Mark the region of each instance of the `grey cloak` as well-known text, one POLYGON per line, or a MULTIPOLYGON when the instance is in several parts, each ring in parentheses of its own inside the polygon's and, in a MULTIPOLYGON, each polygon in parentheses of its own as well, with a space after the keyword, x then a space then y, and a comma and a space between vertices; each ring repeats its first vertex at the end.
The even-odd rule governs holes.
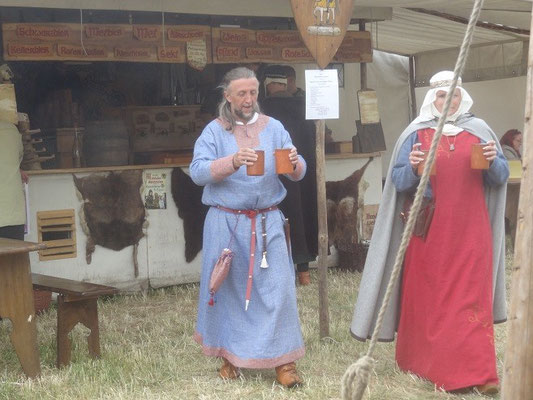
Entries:
MULTIPOLYGON (((404 224, 399 217, 404 200, 405 193, 398 193, 391 179, 392 169, 396 162, 400 148, 406 139, 415 131, 429 127, 436 129, 437 119, 416 124, 411 123, 401 134, 393 150, 380 205, 368 252, 350 329, 355 338, 363 341, 371 337, 392 271, 401 240, 404 224)), ((506 321, 505 277, 505 240, 504 217, 506 193, 506 184, 495 186, 485 185, 485 196, 492 232, 493 256, 493 313, 495 323, 506 321)), ((396 284, 378 336, 380 341, 393 341, 399 319, 400 291, 400 278, 396 284)), ((458 117, 454 124, 485 141, 494 140, 499 151, 502 151, 496 135, 484 121, 468 113, 458 117)))

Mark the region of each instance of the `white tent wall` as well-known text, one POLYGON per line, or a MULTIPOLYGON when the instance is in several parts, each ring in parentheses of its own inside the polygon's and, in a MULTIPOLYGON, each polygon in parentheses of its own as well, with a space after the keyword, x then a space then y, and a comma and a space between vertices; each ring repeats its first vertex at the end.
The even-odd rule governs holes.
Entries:
MULTIPOLYGON (((522 131, 524 126, 525 101, 526 85, 526 76, 521 77, 466 83, 463 86, 471 96, 474 102, 471 112, 486 121, 496 134, 500 137, 509 129, 515 128, 522 131)), ((428 87, 424 88, 417 88, 415 91, 417 103, 420 107, 428 87)))

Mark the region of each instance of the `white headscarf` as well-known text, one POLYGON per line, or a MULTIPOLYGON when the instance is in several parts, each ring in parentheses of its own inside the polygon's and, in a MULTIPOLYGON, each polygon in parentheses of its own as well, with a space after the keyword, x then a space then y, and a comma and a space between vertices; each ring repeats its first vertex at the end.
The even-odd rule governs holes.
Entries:
MULTIPOLYGON (((412 123, 418 123, 433 120, 440 117, 441 113, 435 107, 434 103, 438 91, 443 91, 448 92, 453 79, 454 74, 453 71, 441 71, 434 75, 430 80, 430 85, 431 89, 427 92, 418 117, 412 123)), ((455 126, 453 122, 461 115, 468 112, 473 104, 473 100, 462 86, 462 79, 458 78, 457 87, 461 92, 461 102, 456 112, 452 115, 447 116, 446 121, 452 123, 446 123, 443 128, 443 135, 450 136, 454 136, 463 131, 463 129, 455 126)))

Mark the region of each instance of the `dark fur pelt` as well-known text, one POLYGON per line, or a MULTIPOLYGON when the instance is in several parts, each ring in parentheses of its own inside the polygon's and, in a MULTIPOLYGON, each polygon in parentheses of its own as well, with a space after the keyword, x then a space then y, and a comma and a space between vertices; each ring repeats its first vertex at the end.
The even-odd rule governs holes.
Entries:
POLYGON ((183 172, 181 168, 174 168, 171 177, 171 190, 173 198, 178 210, 178 215, 183 221, 185 241, 185 258, 187 262, 191 262, 202 249, 204 221, 208 210, 208 207, 201 203, 203 187, 197 186, 187 174, 183 172))
POLYGON ((357 228, 359 224, 357 216, 359 191, 358 185, 367 167, 372 160, 371 157, 368 162, 361 168, 343 180, 326 182, 327 211, 329 243, 337 248, 339 255, 339 267, 345 269, 362 271, 364 264, 364 259, 366 252, 363 254, 364 249, 359 243, 358 231, 357 228))
POLYGON ((82 178, 74 177, 74 183, 84 199, 83 209, 85 217, 85 221, 89 231, 89 236, 86 248, 86 260, 89 265, 96 245, 99 245, 117 251, 132 245, 137 245, 139 241, 144 235, 142 229, 145 219, 145 211, 140 192, 142 181, 142 171, 137 169, 132 171, 110 172, 107 176, 93 175, 82 178))

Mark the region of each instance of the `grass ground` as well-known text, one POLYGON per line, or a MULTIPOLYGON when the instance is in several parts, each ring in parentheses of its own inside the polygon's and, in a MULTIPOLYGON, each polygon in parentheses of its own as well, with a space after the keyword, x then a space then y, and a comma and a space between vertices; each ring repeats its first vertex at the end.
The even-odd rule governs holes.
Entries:
MULTIPOLYGON (((298 299, 301 320, 307 354, 297 365, 305 384, 302 388, 287 390, 275 383, 274 370, 244 370, 242 378, 227 383, 216 376, 220 360, 204 357, 192 337, 196 316, 198 285, 191 284, 150 291, 146 293, 105 299, 99 303, 102 359, 94 361, 87 356, 86 329, 79 325, 73 331, 73 343, 72 362, 69 367, 59 370, 55 368, 55 333, 56 311, 53 307, 37 319, 42 375, 38 380, 25 380, 13 349, 8 339, 9 325, 7 321, 0 322, 0 392, 0 399, 181 399, 340 399, 340 381, 347 367, 366 351, 367 345, 350 338, 349 327, 361 274, 330 269, 328 276, 330 319, 330 337, 319 340, 317 280, 316 272, 312 273, 313 285, 298 288, 298 299)), ((377 400, 398 399, 457 399, 483 399, 478 394, 453 395, 437 391, 431 383, 399 371, 394 362, 394 344, 378 344, 375 355, 377 363, 365 398, 377 400)), ((501 378, 506 327, 504 323, 495 327, 499 373, 501 378)))

